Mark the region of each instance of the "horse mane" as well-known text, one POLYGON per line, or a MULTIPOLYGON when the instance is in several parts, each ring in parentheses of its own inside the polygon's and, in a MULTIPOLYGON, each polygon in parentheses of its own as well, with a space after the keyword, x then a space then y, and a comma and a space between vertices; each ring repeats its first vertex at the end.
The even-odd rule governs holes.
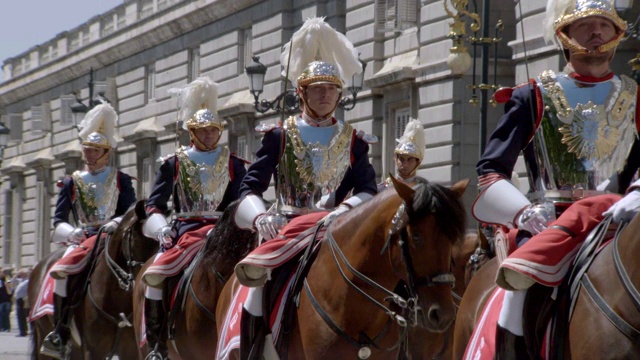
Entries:
POLYGON ((440 232, 453 243, 464 238, 466 231, 466 212, 460 198, 449 188, 439 184, 431 183, 422 177, 417 177, 416 181, 413 207, 407 211, 411 222, 431 214, 435 217, 435 221, 440 232))
POLYGON ((239 199, 229 204, 224 211, 222 215, 217 221, 215 226, 205 239, 205 243, 203 251, 205 255, 204 262, 212 262, 216 261, 219 265, 221 260, 226 264, 235 266, 246 254, 256 246, 257 240, 257 235, 252 231, 238 228, 234 219, 234 215, 241 199, 239 199))
MULTIPOLYGON (((415 191, 412 208, 408 208, 407 211, 411 223, 422 219, 430 214, 434 216, 438 230, 448 239, 453 243, 463 240, 466 230, 466 212, 460 198, 449 188, 439 184, 432 183, 421 177, 416 177, 412 187, 415 191)), ((398 196, 394 187, 390 186, 376 195, 372 199, 348 212, 343 216, 337 219, 334 228, 335 230, 344 226, 352 226, 351 218, 360 216, 385 205, 389 198, 393 196, 398 196)))

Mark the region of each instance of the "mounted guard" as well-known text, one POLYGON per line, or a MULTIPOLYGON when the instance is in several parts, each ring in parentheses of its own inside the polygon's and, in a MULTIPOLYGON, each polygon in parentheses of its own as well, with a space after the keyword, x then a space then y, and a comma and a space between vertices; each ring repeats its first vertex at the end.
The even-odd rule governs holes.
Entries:
POLYGON ((245 161, 232 154, 227 146, 218 146, 224 128, 222 120, 217 113, 218 85, 207 77, 200 77, 182 88, 169 90, 178 96, 179 107, 178 120, 183 122, 183 128, 189 132, 190 145, 176 150, 175 154, 160 159, 161 165, 157 173, 154 186, 146 205, 146 210, 149 217, 143 226, 144 235, 156 239, 161 243, 161 251, 144 273, 142 279, 146 285, 145 304, 146 340, 151 351, 146 359, 161 360, 167 358, 167 310, 163 305, 163 294, 166 278, 179 275, 203 246, 206 235, 212 230, 225 208, 239 196, 240 184, 246 173, 245 161), (168 202, 173 195, 173 219, 172 223, 167 222, 168 202))
POLYGON ((106 234, 113 233, 127 210, 136 200, 135 192, 132 185, 132 177, 109 165, 111 153, 116 147, 115 132, 118 115, 111 105, 106 103, 98 105, 89 111, 79 126, 83 155, 86 165, 84 170, 75 172, 62 180, 53 222, 55 227, 51 242, 69 245, 63 257, 52 267, 50 274, 55 279, 54 296, 54 315, 55 329, 47 335, 40 350, 42 354, 58 359, 62 357, 70 337, 69 324, 73 313, 66 294, 71 294, 78 300, 77 293, 85 290, 87 272, 83 271, 91 259, 90 255, 97 241, 97 235, 101 227, 106 234), (72 213, 76 226, 72 225, 68 219, 72 213))
MULTIPOLYGON (((394 150, 394 156, 396 167, 396 179, 400 180, 406 183, 411 183, 415 181, 418 169, 422 162, 426 145, 424 129, 419 119, 412 119, 407 124, 401 138, 396 140, 398 144, 394 150)), ((388 177, 385 181, 378 185, 378 192, 389 186, 394 186, 388 177)))
MULTIPOLYGON (((261 147, 256 154, 257 159, 249 168, 240 190, 242 200, 234 218, 240 228, 256 230, 267 243, 255 250, 253 256, 264 252, 276 254, 281 247, 304 249, 298 242, 300 233, 320 223, 328 226, 337 216, 370 199, 377 193, 374 170, 369 161, 368 155, 370 136, 355 131, 350 124, 335 117, 334 113, 340 101, 345 79, 350 79, 353 74, 363 71, 353 44, 346 37, 335 30, 321 18, 312 18, 307 20, 284 47, 281 57, 284 77, 290 77, 300 99, 302 113, 287 118, 280 124, 255 129, 264 132, 261 147), (274 176, 276 202, 267 210, 264 203, 263 195, 274 176)), ((236 268, 236 274, 241 283, 250 287, 250 301, 245 304, 242 320, 242 329, 253 333, 243 338, 242 352, 253 346, 257 331, 262 323, 262 288, 272 267, 282 259, 274 255, 273 262, 259 266, 243 261, 236 268)), ((285 256, 296 256, 296 251, 285 256)))
MULTIPOLYGON (((480 193, 473 205, 472 213, 480 222, 497 225, 496 246, 502 261, 496 283, 506 290, 497 328, 495 359, 527 359, 522 318, 526 290, 536 282, 549 287, 558 286, 562 281, 578 249, 590 231, 607 215, 613 214, 614 221, 626 220, 635 213, 640 205, 640 192, 636 191, 639 182, 628 188, 632 177, 638 167, 638 130, 640 119, 637 109, 639 95, 636 82, 624 75, 618 76, 609 69, 616 49, 624 35, 628 24, 617 15, 612 0, 549 0, 546 13, 547 38, 558 38, 568 63, 563 72, 543 71, 537 78, 515 88, 498 90, 495 95, 497 102, 506 102, 505 113, 489 140, 485 151, 477 165, 480 193), (529 193, 525 196, 509 181, 517 159, 522 151, 529 176, 529 193), (630 191, 622 201, 616 194, 630 191)), ((476 356, 486 350, 467 347, 467 356, 476 356)))

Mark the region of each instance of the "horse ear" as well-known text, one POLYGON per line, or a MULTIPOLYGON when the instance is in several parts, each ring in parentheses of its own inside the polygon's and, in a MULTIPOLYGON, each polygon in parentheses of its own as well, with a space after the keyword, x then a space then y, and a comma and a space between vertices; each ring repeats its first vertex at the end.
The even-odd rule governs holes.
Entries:
POLYGON ((391 179, 395 189, 399 196, 404 200, 406 204, 413 204, 413 196, 415 192, 411 187, 403 182, 398 180, 390 173, 390 179, 391 179))
POLYGON ((147 218, 146 210, 145 209, 145 205, 146 201, 144 200, 140 200, 136 203, 135 208, 135 213, 138 218, 139 222, 147 218))
POLYGON ((461 198, 465 191, 467 187, 470 180, 468 179, 463 179, 454 184, 451 189, 454 194, 455 194, 457 198, 461 198))

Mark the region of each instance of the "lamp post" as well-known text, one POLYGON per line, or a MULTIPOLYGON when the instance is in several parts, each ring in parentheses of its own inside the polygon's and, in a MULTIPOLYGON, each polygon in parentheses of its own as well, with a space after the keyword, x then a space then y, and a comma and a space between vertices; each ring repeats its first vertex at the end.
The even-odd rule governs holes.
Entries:
MULTIPOLYGON (((90 69, 88 86, 89 92, 88 106, 85 104, 76 96, 76 103, 70 106, 73 116, 73 120, 76 127, 84 118, 87 112, 103 102, 94 98, 94 83, 93 68, 90 69)), ((110 101, 105 98, 101 95, 108 103, 110 101)))
MULTIPOLYGON (((626 36, 626 39, 633 38, 640 42, 640 13, 633 23, 629 24, 626 36)), ((636 81, 638 83, 640 83, 640 50, 633 59, 628 62, 632 70, 631 75, 636 81)), ((624 14, 629 10, 633 8, 633 0, 616 0, 615 3, 616 11, 624 18, 624 14)))
POLYGON ((494 37, 489 36, 490 29, 489 25, 490 17, 490 0, 482 0, 482 20, 477 13, 468 10, 468 0, 443 0, 444 8, 448 16, 454 20, 450 25, 450 31, 448 36, 453 42, 447 62, 453 73, 457 76, 461 76, 468 71, 472 64, 472 85, 467 86, 472 90, 472 95, 469 101, 474 106, 478 104, 476 91, 480 89, 479 148, 480 157, 484 151, 487 134, 486 126, 487 122, 488 103, 495 105, 494 99, 489 100, 488 90, 496 90, 500 87, 496 84, 497 72, 497 62, 494 58, 494 75, 493 84, 489 84, 489 62, 491 46, 495 46, 494 57, 497 58, 497 45, 501 40, 500 35, 504 28, 502 21, 498 20, 494 28, 494 37), (476 84, 476 52, 479 45, 481 49, 481 75, 480 84, 476 84), (465 16, 472 20, 469 26, 474 35, 465 39, 466 33, 466 22, 461 18, 465 16), (473 45, 473 57, 470 56, 464 42, 465 40, 473 45), (482 35, 478 38, 478 32, 482 29, 482 35), (448 3, 452 7, 453 11, 449 7, 448 3))
MULTIPOLYGON (((256 110, 261 113, 265 113, 270 110, 278 112, 292 113, 299 110, 299 97, 295 89, 286 89, 273 100, 269 101, 265 99, 260 100, 259 97, 264 90, 264 80, 267 69, 267 67, 259 61, 259 56, 252 56, 253 62, 245 68, 250 84, 250 91, 254 98, 254 106, 256 110)), ((345 110, 350 110, 354 108, 357 101, 357 95, 362 89, 364 78, 364 71, 367 64, 360 60, 363 66, 363 71, 352 76, 351 85, 347 88, 351 94, 351 98, 347 97, 343 97, 340 101, 338 106, 345 110)))
POLYGON ((0 164, 1 164, 4 158, 4 150, 7 146, 9 142, 10 134, 10 130, 4 123, 0 122, 0 164))

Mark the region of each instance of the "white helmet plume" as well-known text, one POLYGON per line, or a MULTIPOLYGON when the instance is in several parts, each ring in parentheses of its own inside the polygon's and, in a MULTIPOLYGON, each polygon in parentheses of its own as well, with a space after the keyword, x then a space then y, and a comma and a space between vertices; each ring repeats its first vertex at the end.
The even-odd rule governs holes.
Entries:
POLYGON ((291 41, 284 45, 280 60, 283 67, 282 75, 287 77, 287 69, 293 86, 298 87, 298 78, 313 61, 322 61, 334 66, 339 73, 339 77, 342 82, 350 78, 356 73, 362 72, 362 66, 358 58, 357 50, 344 34, 338 32, 325 22, 323 17, 314 17, 306 20, 302 27, 293 34, 291 41))
POLYGON ((183 127, 185 130, 192 126, 220 126, 217 114, 218 84, 209 78, 203 76, 180 88, 173 88, 168 90, 170 94, 178 96, 178 120, 183 121, 183 127), (201 121, 197 121, 193 116, 200 110, 206 110, 213 116, 207 118, 210 123, 205 124, 201 121))
POLYGON ((118 119, 118 115, 111 105, 107 103, 103 103, 96 106, 87 113, 79 125, 79 136, 82 140, 82 145, 103 148, 107 149, 112 148, 116 148, 117 142, 115 139, 115 127, 118 119))

